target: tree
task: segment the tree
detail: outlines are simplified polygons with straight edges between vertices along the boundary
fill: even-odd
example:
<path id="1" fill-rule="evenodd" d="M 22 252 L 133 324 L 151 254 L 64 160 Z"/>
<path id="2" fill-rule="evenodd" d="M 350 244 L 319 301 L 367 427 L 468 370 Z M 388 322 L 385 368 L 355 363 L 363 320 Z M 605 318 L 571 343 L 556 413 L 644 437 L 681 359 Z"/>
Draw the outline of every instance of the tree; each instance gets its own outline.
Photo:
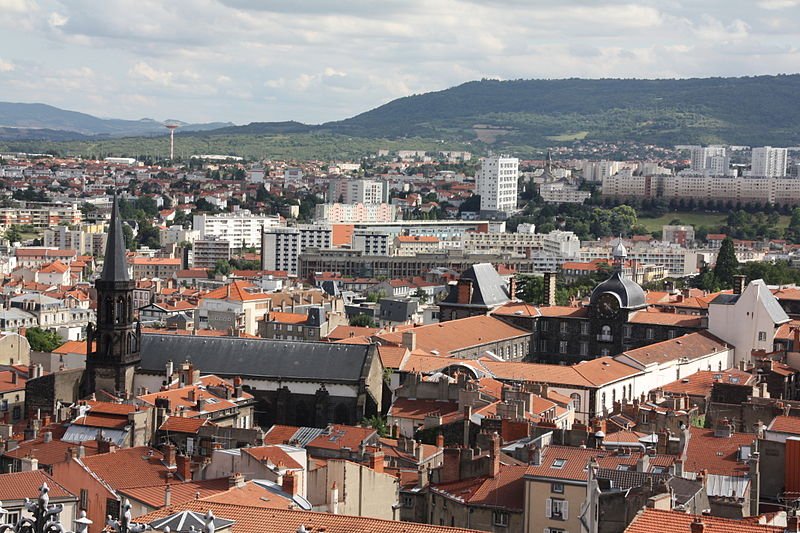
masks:
<path id="1" fill-rule="evenodd" d="M 44 330 L 38 327 L 34 327 L 26 330 L 26 338 L 30 344 L 31 350 L 42 352 L 51 352 L 63 344 L 63 341 L 59 335 L 54 331 Z"/>
<path id="2" fill-rule="evenodd" d="M 6 230 L 5 237 L 10 243 L 21 242 L 23 237 L 22 233 L 17 225 L 12 225 Z"/>
<path id="3" fill-rule="evenodd" d="M 375 328 L 377 326 L 373 318 L 368 315 L 362 313 L 355 316 L 351 318 L 349 322 L 350 326 L 363 327 Z"/>
<path id="4" fill-rule="evenodd" d="M 726 237 L 723 241 L 719 250 L 713 272 L 720 285 L 727 288 L 733 287 L 734 277 L 738 272 L 739 265 L 735 253 L 733 241 L 730 237 Z"/>
<path id="5" fill-rule="evenodd" d="M 365 427 L 369 427 L 376 430 L 380 437 L 384 437 L 388 435 L 389 431 L 387 420 L 379 415 L 373 415 L 363 419 L 361 425 Z"/>
<path id="6" fill-rule="evenodd" d="M 228 276 L 232 271 L 231 263 L 227 260 L 221 259 L 216 262 L 216 263 L 213 271 L 214 275 L 219 275 Z"/>
<path id="7" fill-rule="evenodd" d="M 422 303 L 426 303 L 428 299 L 428 293 L 421 288 L 419 288 L 411 295 L 416 298 Z"/>

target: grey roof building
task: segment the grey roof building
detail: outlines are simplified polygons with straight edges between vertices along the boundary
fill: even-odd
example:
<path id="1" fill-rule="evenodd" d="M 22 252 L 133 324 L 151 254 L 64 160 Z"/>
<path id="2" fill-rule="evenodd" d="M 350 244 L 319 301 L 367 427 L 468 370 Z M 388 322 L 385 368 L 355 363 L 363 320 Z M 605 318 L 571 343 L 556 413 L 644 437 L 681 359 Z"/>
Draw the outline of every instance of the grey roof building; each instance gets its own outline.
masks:
<path id="1" fill-rule="evenodd" d="M 485 314 L 496 308 L 509 302 L 512 298 L 511 289 L 502 279 L 492 264 L 488 263 L 478 263 L 465 270 L 456 283 L 450 285 L 448 295 L 440 304 L 440 320 L 445 321 Z"/>
<path id="2" fill-rule="evenodd" d="M 159 334 L 144 334 L 141 345 L 141 365 L 137 371 L 136 386 L 158 391 L 162 383 L 169 362 L 180 363 L 188 360 L 204 374 L 214 374 L 225 378 L 241 377 L 248 390 L 258 401 L 256 408 L 258 422 L 263 425 L 277 423 L 323 427 L 330 422 L 343 423 L 355 423 L 380 411 L 383 388 L 382 368 L 375 344 L 364 345 L 231 337 L 217 337 Z"/>

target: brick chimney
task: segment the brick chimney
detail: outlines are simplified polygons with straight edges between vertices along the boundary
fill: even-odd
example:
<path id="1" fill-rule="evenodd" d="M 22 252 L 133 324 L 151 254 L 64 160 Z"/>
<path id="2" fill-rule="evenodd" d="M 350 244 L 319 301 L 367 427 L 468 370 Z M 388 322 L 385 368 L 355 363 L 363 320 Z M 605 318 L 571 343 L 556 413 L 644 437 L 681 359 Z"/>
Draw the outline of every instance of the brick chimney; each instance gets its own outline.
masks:
<path id="1" fill-rule="evenodd" d="M 181 480 L 185 481 L 192 481 L 191 458 L 181 454 L 177 456 L 176 461 L 177 465 L 177 469 L 176 473 Z"/>
<path id="2" fill-rule="evenodd" d="M 700 517 L 696 517 L 693 521 L 690 526 L 691 533 L 704 533 L 705 526 Z"/>
<path id="3" fill-rule="evenodd" d="M 162 449 L 162 452 L 164 456 L 163 462 L 169 469 L 176 468 L 176 449 L 174 445 L 170 444 L 165 444 Z"/>
<path id="4" fill-rule="evenodd" d="M 240 473 L 237 472 L 232 474 L 229 478 L 229 488 L 241 488 L 245 486 L 245 480 L 244 476 Z"/>
<path id="5" fill-rule="evenodd" d="M 298 481 L 292 472 L 287 472 L 283 475 L 282 482 L 282 488 L 285 493 L 295 496 L 299 493 L 299 485 Z"/>
<path id="6" fill-rule="evenodd" d="M 456 286 L 456 293 L 457 299 L 456 303 L 461 304 L 469 304 L 471 301 L 473 290 L 472 284 L 472 280 L 468 279 L 458 279 Z"/>
<path id="7" fill-rule="evenodd" d="M 114 453 L 116 450 L 116 444 L 112 443 L 110 439 L 98 439 L 97 444 L 98 454 L 109 453 Z"/>
<path id="8" fill-rule="evenodd" d="M 490 465 L 489 476 L 495 477 L 499 475 L 500 469 L 500 447 L 501 439 L 497 432 L 494 432 L 491 437 L 491 441 L 490 458 L 491 462 Z"/>
<path id="9" fill-rule="evenodd" d="M 171 488 L 169 484 L 168 483 L 165 487 L 164 494 L 164 507 L 168 507 L 171 506 Z"/>
<path id="10" fill-rule="evenodd" d="M 380 450 L 376 450 L 376 451 L 369 455 L 369 467 L 377 473 L 384 473 L 385 463 L 384 453 Z"/>

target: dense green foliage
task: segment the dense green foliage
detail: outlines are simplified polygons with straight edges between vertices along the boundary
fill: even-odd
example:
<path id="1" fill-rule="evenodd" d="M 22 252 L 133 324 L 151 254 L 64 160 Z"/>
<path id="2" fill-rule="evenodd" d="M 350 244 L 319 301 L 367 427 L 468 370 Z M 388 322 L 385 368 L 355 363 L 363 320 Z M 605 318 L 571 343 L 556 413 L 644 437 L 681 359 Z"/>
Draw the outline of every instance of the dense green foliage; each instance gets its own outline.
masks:
<path id="1" fill-rule="evenodd" d="M 727 287 L 732 286 L 734 277 L 738 272 L 739 263 L 736 257 L 733 241 L 729 236 L 723 240 L 717 256 L 713 272 L 717 280 L 723 285 Z"/>
<path id="2" fill-rule="evenodd" d="M 33 351 L 47 352 L 51 352 L 63 344 L 64 341 L 61 338 L 55 331 L 45 330 L 38 327 L 34 327 L 26 330 L 25 335 Z"/>
<path id="3" fill-rule="evenodd" d="M 350 326 L 367 327 L 373 328 L 377 326 L 373 318 L 368 315 L 362 313 L 355 316 L 350 319 L 349 324 Z"/>

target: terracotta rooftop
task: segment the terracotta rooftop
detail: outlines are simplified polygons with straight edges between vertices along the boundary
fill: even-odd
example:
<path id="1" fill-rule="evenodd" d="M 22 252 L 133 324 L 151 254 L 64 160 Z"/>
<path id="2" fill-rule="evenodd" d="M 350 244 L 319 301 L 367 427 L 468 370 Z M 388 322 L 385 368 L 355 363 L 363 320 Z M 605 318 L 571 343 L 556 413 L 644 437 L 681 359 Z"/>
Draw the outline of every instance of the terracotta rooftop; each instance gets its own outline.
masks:
<path id="1" fill-rule="evenodd" d="M 496 477 L 485 476 L 448 483 L 430 485 L 430 489 L 435 493 L 441 494 L 465 503 L 508 510 L 515 512 L 523 512 L 525 505 L 525 496 L 524 477 L 527 467 L 519 466 L 501 465 L 499 473 Z"/>
<path id="2" fill-rule="evenodd" d="M 0 475 L 0 500 L 8 507 L 8 502 L 25 500 L 27 498 L 35 501 L 38 497 L 40 492 L 39 489 L 45 482 L 49 488 L 48 494 L 51 499 L 56 498 L 72 498 L 76 497 L 42 470 L 35 470 L 25 472 L 7 473 Z"/>
<path id="3" fill-rule="evenodd" d="M 324 531 L 328 533 L 477 533 L 475 530 L 360 517 L 284 509 L 265 509 L 257 507 L 199 501 L 191 501 L 182 505 L 160 510 L 140 517 L 137 521 L 148 522 L 171 515 L 182 510 L 187 509 L 204 514 L 210 509 L 215 516 L 236 521 L 231 528 L 231 533 L 284 533 L 297 531 L 301 525 L 310 533 L 320 533 Z"/>
<path id="4" fill-rule="evenodd" d="M 637 311 L 631 315 L 628 322 L 635 324 L 654 325 L 661 325 L 688 328 L 699 328 L 702 324 L 702 318 L 698 316 L 665 312 Z"/>
<path id="5" fill-rule="evenodd" d="M 692 333 L 632 350 L 625 351 L 621 354 L 644 366 L 655 364 L 660 364 L 684 358 L 694 359 L 725 350 L 729 348 L 727 344 L 706 331 Z"/>
<path id="6" fill-rule="evenodd" d="M 168 469 L 163 463 L 163 455 L 157 450 L 147 447 L 136 447 L 119 449 L 112 452 L 90 456 L 79 459 L 88 471 L 92 472 L 114 489 L 149 486 L 163 486 L 166 481 Z"/>
<path id="7" fill-rule="evenodd" d="M 276 466 L 283 466 L 289 469 L 303 469 L 303 466 L 294 459 L 279 446 L 275 445 L 268 445 L 266 446 L 252 447 L 242 448 L 242 452 L 247 454 L 259 461 L 268 462 Z"/>
<path id="8" fill-rule="evenodd" d="M 443 355 L 473 347 L 488 344 L 507 339 L 531 335 L 528 331 L 515 327 L 495 317 L 482 315 L 417 327 L 412 330 L 416 335 L 416 348 L 429 353 L 437 352 Z M 393 332 L 376 335 L 379 340 L 401 346 L 403 332 Z"/>
<path id="9" fill-rule="evenodd" d="M 625 533 L 651 533 L 659 531 L 668 531 L 672 533 L 692 533 L 692 522 L 699 521 L 703 524 L 702 532 L 707 533 L 783 533 L 785 529 L 781 526 L 771 526 L 754 524 L 739 520 L 720 518 L 712 516 L 698 516 L 676 511 L 667 511 L 648 508 L 635 516 L 633 520 L 625 530 Z"/>
<path id="10" fill-rule="evenodd" d="M 800 417 L 782 416 L 776 416 L 768 427 L 769 430 L 775 432 L 796 435 L 800 435 Z"/>
<path id="11" fill-rule="evenodd" d="M 702 429 L 693 427 L 688 442 L 684 467 L 685 472 L 699 472 L 705 469 L 710 474 L 733 476 L 742 476 L 748 473 L 748 465 L 738 459 L 741 446 L 752 446 L 756 438 L 756 434 L 735 433 L 729 437 L 716 437 L 714 429 Z"/>
<path id="12" fill-rule="evenodd" d="M 665 385 L 662 387 L 662 391 L 674 394 L 685 394 L 693 396 L 701 396 L 706 397 L 710 396 L 713 385 L 715 382 L 746 385 L 756 380 L 752 374 L 736 369 L 730 369 L 721 371 L 700 371 Z"/>
<path id="13" fill-rule="evenodd" d="M 540 465 L 531 465 L 527 467 L 526 476 L 577 481 L 586 481 L 588 477 L 587 467 L 593 457 L 600 468 L 617 469 L 626 467 L 633 469 L 642 455 L 641 452 L 623 453 L 612 452 L 598 449 L 551 445 L 544 448 Z M 668 468 L 674 461 L 675 457 L 667 455 L 656 455 L 650 457 L 650 473 L 659 468 Z"/>
<path id="14" fill-rule="evenodd" d="M 463 414 L 459 409 L 457 401 L 443 401 L 424 399 L 397 398 L 392 404 L 388 412 L 388 416 L 405 419 L 417 420 L 422 421 L 429 413 L 439 413 L 442 419 L 442 424 L 447 424 L 463 418 Z"/>
<path id="15" fill-rule="evenodd" d="M 156 485 L 126 488 L 119 491 L 131 499 L 145 504 L 150 507 L 159 508 L 164 507 L 166 486 L 170 486 L 170 499 L 172 505 L 177 505 L 197 499 L 214 495 L 228 490 L 229 486 L 228 477 L 208 480 L 201 480 L 186 482 L 173 482 L 168 485 L 163 483 Z"/>

